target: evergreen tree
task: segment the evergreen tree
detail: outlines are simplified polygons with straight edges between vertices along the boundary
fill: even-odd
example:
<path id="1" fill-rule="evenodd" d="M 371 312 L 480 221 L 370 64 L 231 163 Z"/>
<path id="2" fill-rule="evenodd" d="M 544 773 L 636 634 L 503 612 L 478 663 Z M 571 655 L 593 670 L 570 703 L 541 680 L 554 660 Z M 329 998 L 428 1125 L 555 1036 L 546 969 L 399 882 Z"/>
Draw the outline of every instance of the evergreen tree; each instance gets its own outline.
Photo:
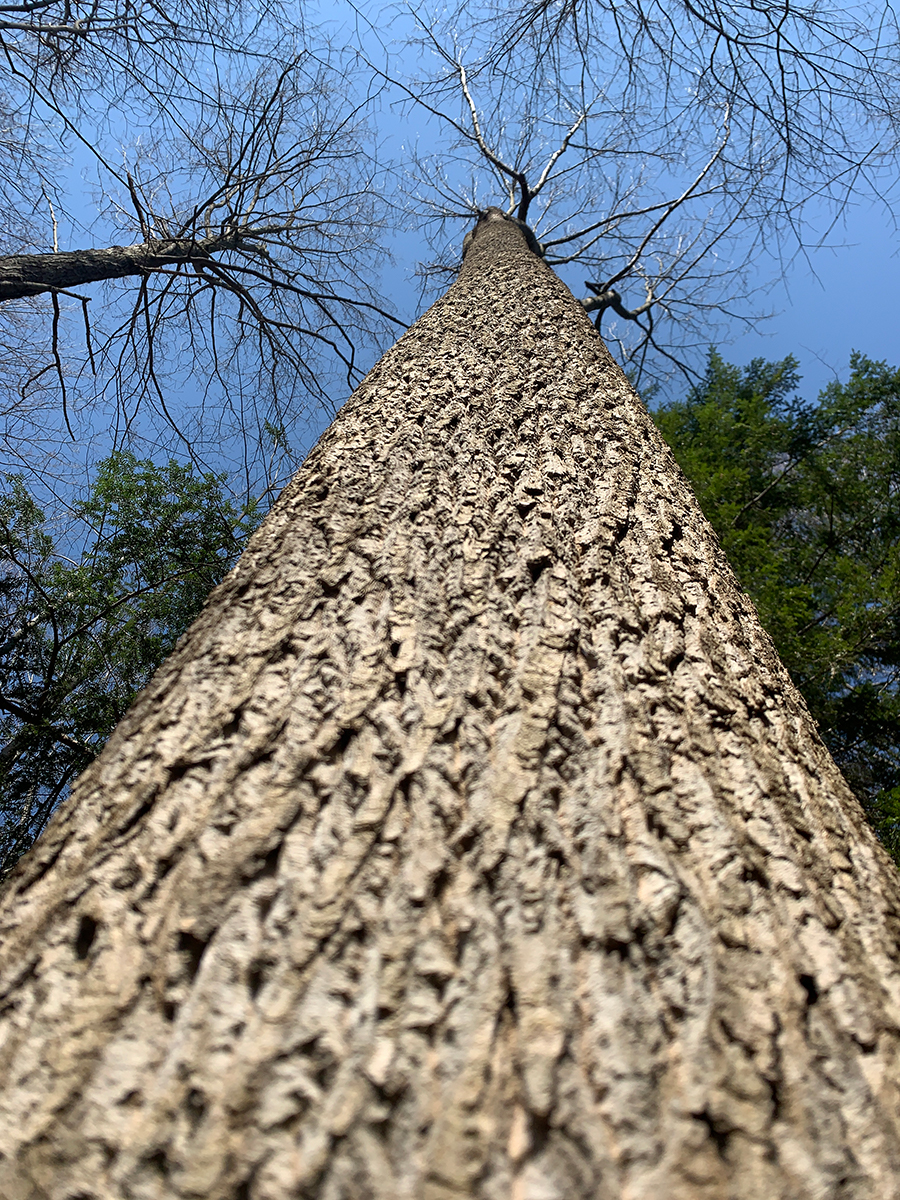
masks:
<path id="1" fill-rule="evenodd" d="M 768 363 L 758 358 L 742 371 L 712 352 L 704 381 L 685 400 L 663 406 L 654 416 L 696 492 L 742 585 L 752 597 L 781 657 L 803 693 L 831 751 L 893 856 L 900 854 L 900 371 L 854 354 L 848 383 L 830 383 L 814 405 L 799 398 L 796 360 Z"/>
<path id="2" fill-rule="evenodd" d="M 20 478 L 6 477 L 7 491 L 0 499 L 0 873 L 4 873 L 38 836 L 74 777 L 90 763 L 137 694 L 199 611 L 208 594 L 236 558 L 256 517 L 252 505 L 239 511 L 225 496 L 222 477 L 199 475 L 172 460 L 161 467 L 119 451 L 102 462 L 88 494 L 72 503 L 65 528 L 54 530 Z"/>

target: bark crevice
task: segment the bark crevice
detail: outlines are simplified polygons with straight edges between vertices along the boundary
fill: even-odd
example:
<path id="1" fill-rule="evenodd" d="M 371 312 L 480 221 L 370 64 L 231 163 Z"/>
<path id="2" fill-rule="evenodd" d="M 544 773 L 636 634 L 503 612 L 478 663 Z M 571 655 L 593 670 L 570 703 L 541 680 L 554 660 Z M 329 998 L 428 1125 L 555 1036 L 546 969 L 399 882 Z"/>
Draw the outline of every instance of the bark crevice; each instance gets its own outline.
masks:
<path id="1" fill-rule="evenodd" d="M 285 1194 L 343 1200 L 574 1199 L 861 1200 L 893 1194 L 900 1179 L 900 885 L 835 767 L 672 457 L 583 311 L 509 221 L 492 217 L 469 243 L 459 280 L 376 367 L 320 441 L 242 557 L 7 886 L 0 909 L 0 1188 L 5 1200 L 69 1200 L 80 1191 L 131 1200 L 283 1200 Z"/>

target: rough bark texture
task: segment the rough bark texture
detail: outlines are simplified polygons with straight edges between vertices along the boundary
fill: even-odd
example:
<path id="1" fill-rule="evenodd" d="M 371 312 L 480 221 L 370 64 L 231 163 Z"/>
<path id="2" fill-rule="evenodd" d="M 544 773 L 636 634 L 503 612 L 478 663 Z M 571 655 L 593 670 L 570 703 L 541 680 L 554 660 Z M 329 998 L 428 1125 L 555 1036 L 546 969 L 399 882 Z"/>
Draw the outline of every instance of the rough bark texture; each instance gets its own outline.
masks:
<path id="1" fill-rule="evenodd" d="M 239 245 L 239 236 L 233 233 L 214 237 L 153 240 L 147 243 L 44 254 L 9 255 L 0 257 L 0 301 L 22 298 L 47 292 L 62 291 L 93 282 L 143 275 L 166 266 L 195 263 L 201 265 L 208 262 L 211 254 Z"/>
<path id="2" fill-rule="evenodd" d="M 457 282 L 371 373 L 306 462 L 244 555 L 9 885 L 1 915 L 0 1192 L 5 1199 L 404 1200 L 880 1200 L 900 1192 L 900 1096 L 898 1092 L 899 881 L 836 770 L 669 452 L 579 305 L 507 221 L 482 221 Z"/>

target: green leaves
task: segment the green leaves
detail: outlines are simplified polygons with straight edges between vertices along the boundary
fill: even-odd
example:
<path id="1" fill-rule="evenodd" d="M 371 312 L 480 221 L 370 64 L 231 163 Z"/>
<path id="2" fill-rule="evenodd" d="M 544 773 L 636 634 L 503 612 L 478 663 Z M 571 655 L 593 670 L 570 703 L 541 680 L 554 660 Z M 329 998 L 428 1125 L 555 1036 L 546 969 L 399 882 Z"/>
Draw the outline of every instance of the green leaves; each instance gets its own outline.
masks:
<path id="1" fill-rule="evenodd" d="M 848 383 L 831 383 L 813 406 L 795 396 L 799 378 L 794 358 L 771 364 L 757 359 L 741 370 L 711 352 L 704 382 L 686 399 L 662 407 L 654 416 L 693 486 L 743 586 L 749 592 L 788 669 L 802 691 L 826 741 L 881 837 L 900 864 L 900 371 L 854 354 Z"/>
<path id="2" fill-rule="evenodd" d="M 207 596 L 231 566 L 262 514 L 253 503 L 238 509 L 223 493 L 224 478 L 213 474 L 200 475 L 172 460 L 161 467 L 120 451 L 102 462 L 90 491 L 71 506 L 65 529 L 53 529 L 19 477 L 6 477 L 7 491 L 0 504 L 0 874 L 32 843 L 74 777 L 90 762 L 134 698 L 201 608 Z"/>

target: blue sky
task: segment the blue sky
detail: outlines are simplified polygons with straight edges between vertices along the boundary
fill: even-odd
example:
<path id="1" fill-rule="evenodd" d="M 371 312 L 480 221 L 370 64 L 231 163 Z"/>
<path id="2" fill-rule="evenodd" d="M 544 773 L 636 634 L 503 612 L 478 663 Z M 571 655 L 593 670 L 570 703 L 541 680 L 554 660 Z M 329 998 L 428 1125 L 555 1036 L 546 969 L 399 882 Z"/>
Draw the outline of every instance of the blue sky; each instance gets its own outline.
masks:
<path id="1" fill-rule="evenodd" d="M 742 366 L 757 356 L 772 360 L 792 354 L 799 360 L 803 395 L 811 399 L 834 377 L 846 378 L 851 350 L 859 350 L 873 358 L 900 364 L 892 300 L 892 288 L 900 242 L 885 208 L 859 201 L 828 233 L 828 245 L 794 257 L 783 270 L 776 261 L 760 261 L 757 282 L 770 285 L 768 291 L 754 300 L 755 306 L 773 312 L 772 318 L 757 322 L 749 332 L 736 320 L 731 327 L 733 338 L 717 337 L 715 341 L 725 358 Z M 386 304 L 403 317 L 414 317 L 418 306 L 419 282 L 411 277 L 417 261 L 432 256 L 418 228 L 393 236 L 395 263 L 384 273 L 382 291 Z M 378 116 L 379 136 L 386 158 L 398 153 L 402 144 L 439 145 L 440 131 L 421 109 L 392 107 L 389 96 Z M 73 192 L 83 189 L 85 226 L 90 225 L 94 212 L 88 199 L 96 173 L 93 164 L 73 146 Z M 302 441 L 294 450 L 302 455 L 329 421 L 324 411 L 317 410 L 298 434 Z M 829 231 L 832 214 L 805 211 L 807 239 L 812 246 Z M 75 248 L 103 237 L 101 230 L 69 230 L 64 248 Z M 579 296 L 585 294 L 579 283 L 589 273 L 575 266 L 565 276 Z M 460 247 L 468 222 L 458 221 L 449 232 L 455 250 Z M 667 394 L 681 394 L 685 385 L 676 378 L 668 387 Z M 327 14 L 335 19 L 349 10 L 336 4 Z M 703 349 L 696 351 L 696 366 L 702 369 Z M 367 367 L 378 357 L 372 352 L 365 357 Z M 185 395 L 192 392 L 193 381 L 185 380 Z"/>
<path id="2" fill-rule="evenodd" d="M 756 356 L 775 361 L 792 353 L 799 362 L 804 397 L 812 398 L 835 377 L 846 379 L 853 349 L 891 364 L 900 363 L 891 290 L 898 265 L 900 238 L 885 205 L 860 198 L 835 221 L 834 211 L 815 203 L 804 206 L 802 217 L 807 248 L 783 264 L 773 259 L 760 258 L 756 281 L 762 290 L 735 308 L 740 312 L 766 311 L 772 316 L 754 322 L 749 331 L 739 319 L 709 335 L 727 360 L 743 366 Z M 416 311 L 419 284 L 409 277 L 417 259 L 429 259 L 429 249 L 416 230 L 395 238 L 396 263 L 386 274 L 385 294 L 403 316 Z M 379 123 L 384 146 L 398 150 L 401 143 L 425 146 L 441 143 L 443 129 L 417 107 L 393 108 L 388 100 L 383 107 Z M 399 55 L 392 63 L 387 55 L 383 61 L 395 72 L 403 62 L 412 69 L 417 53 L 388 42 L 390 53 Z M 563 275 L 578 297 L 586 294 L 580 283 L 587 273 L 576 265 Z M 321 15 L 339 24 L 344 5 L 318 9 Z M 362 8 L 377 24 L 385 11 L 379 6 L 363 4 Z M 685 386 L 678 376 L 667 385 L 663 394 L 679 394 Z M 450 237 L 459 245 L 467 227 L 460 221 Z M 632 281 L 626 303 L 637 300 Z M 696 365 L 702 369 L 703 351 L 699 350 Z"/>
<path id="3" fill-rule="evenodd" d="M 895 302 L 900 239 L 882 205 L 862 203 L 847 211 L 830 236 L 830 246 L 810 252 L 805 259 L 798 256 L 768 295 L 769 305 L 776 315 L 721 349 L 729 360 L 742 364 L 757 356 L 777 360 L 793 353 L 800 361 L 804 395 L 812 396 L 836 376 L 846 378 L 851 350 L 859 350 L 869 357 L 896 365 L 900 360 Z"/>

